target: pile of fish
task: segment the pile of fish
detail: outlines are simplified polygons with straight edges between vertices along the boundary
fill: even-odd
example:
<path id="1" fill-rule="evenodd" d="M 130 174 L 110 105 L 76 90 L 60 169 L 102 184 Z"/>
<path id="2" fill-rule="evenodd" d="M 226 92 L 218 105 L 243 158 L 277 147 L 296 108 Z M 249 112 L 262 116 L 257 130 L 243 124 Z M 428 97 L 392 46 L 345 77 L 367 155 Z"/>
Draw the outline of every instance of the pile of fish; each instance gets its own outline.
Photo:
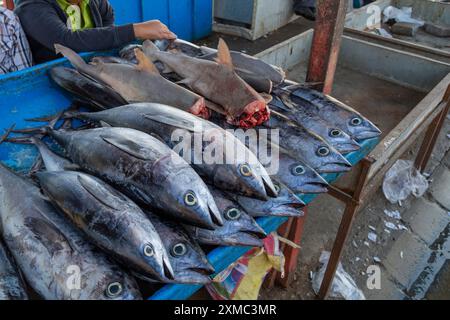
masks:
<path id="1" fill-rule="evenodd" d="M 178 40 L 172 43 L 160 42 L 126 47 L 120 53 L 121 57 L 96 57 L 88 64 L 70 49 L 56 44 L 56 50 L 66 56 L 76 69 L 56 67 L 49 73 L 54 82 L 75 96 L 76 105 L 87 107 L 89 111 L 73 107 L 56 115 L 32 120 L 49 122 L 43 127 L 7 131 L 0 143 L 33 144 L 41 154 L 28 175 L 17 174 L 0 163 L 0 299 L 26 299 L 29 288 L 44 299 L 141 299 L 139 282 L 203 284 L 209 283 L 215 271 L 206 258 L 205 246 L 241 246 L 262 247 L 266 234 L 254 218 L 261 217 L 302 217 L 304 204 L 299 195 L 327 192 L 327 183 L 319 174 L 347 172 L 352 166 L 342 154 L 357 151 L 361 141 L 379 136 L 380 131 L 360 114 L 307 87 L 286 83 L 283 71 L 239 52 L 230 52 L 222 40 L 217 51 Z M 227 129 L 235 127 L 279 130 L 281 139 L 267 141 L 274 156 L 264 165 L 258 157 L 261 146 L 242 141 Z M 197 161 L 211 156 L 212 145 L 215 157 L 227 161 Z M 178 150 L 180 141 L 173 139 L 176 132 L 183 137 L 184 150 Z M 203 140 L 199 148 L 196 139 L 198 134 L 212 138 Z M 268 168 L 276 161 L 279 169 L 269 175 Z M 74 120 L 82 120 L 86 125 L 76 128 Z"/>

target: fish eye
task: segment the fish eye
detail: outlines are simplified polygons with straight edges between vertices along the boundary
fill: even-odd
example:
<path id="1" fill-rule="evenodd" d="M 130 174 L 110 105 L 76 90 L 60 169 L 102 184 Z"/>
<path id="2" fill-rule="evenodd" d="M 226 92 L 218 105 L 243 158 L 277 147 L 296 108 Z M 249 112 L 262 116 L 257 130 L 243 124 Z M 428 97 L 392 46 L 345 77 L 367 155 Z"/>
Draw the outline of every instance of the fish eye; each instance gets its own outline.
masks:
<path id="1" fill-rule="evenodd" d="M 296 176 L 299 176 L 305 174 L 306 170 L 305 170 L 304 166 L 300 165 L 295 166 L 292 170 L 292 174 Z"/>
<path id="2" fill-rule="evenodd" d="M 252 171 L 248 164 L 244 164 L 240 166 L 240 172 L 243 176 L 248 177 L 252 176 Z"/>
<path id="3" fill-rule="evenodd" d="M 332 129 L 329 134 L 331 138 L 332 137 L 338 137 L 342 135 L 342 134 L 341 130 L 337 129 Z"/>
<path id="4" fill-rule="evenodd" d="M 171 252 L 174 257 L 178 257 L 183 256 L 187 253 L 187 248 L 185 244 L 183 243 L 179 243 L 175 245 L 174 245 L 171 251 Z"/>
<path id="5" fill-rule="evenodd" d="M 328 156 L 330 153 L 330 149 L 327 147 L 320 147 L 317 151 L 317 155 L 323 157 L 324 157 Z"/>
<path id="6" fill-rule="evenodd" d="M 354 117 L 356 118 L 351 119 L 350 124 L 353 126 L 358 126 L 362 124 L 362 119 L 358 117 Z"/>
<path id="7" fill-rule="evenodd" d="M 238 220 L 241 216 L 241 211 L 236 208 L 231 208 L 229 209 L 228 209 L 225 215 L 225 218 L 229 220 Z"/>
<path id="8" fill-rule="evenodd" d="M 274 183 L 274 188 L 277 193 L 278 193 L 282 190 L 281 189 L 279 185 Z"/>
<path id="9" fill-rule="evenodd" d="M 152 245 L 148 244 L 146 246 L 145 244 L 143 251 L 145 256 L 150 257 L 152 257 L 154 254 L 154 250 Z"/>
<path id="10" fill-rule="evenodd" d="M 191 206 L 195 206 L 197 203 L 197 198 L 195 194 L 191 191 L 190 191 L 188 192 L 187 192 L 184 198 L 184 201 L 186 205 Z"/>
<path id="11" fill-rule="evenodd" d="M 119 296 L 122 293 L 123 289 L 122 285 L 118 282 L 113 282 L 115 283 L 112 283 L 107 286 L 106 293 L 107 297 L 111 298 L 115 298 Z"/>

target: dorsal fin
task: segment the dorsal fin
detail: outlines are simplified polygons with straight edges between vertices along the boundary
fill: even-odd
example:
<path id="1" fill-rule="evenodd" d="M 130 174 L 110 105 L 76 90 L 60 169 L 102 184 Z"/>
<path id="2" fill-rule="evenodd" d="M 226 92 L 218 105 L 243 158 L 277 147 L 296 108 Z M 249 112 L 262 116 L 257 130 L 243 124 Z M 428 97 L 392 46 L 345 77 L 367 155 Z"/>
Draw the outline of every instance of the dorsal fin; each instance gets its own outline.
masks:
<path id="1" fill-rule="evenodd" d="M 233 64 L 231 54 L 228 46 L 222 38 L 219 41 L 218 47 L 217 60 L 218 63 L 225 65 L 231 68 L 233 68 Z"/>
<path id="2" fill-rule="evenodd" d="M 79 174 L 77 178 L 81 186 L 92 196 L 98 201 L 105 206 L 116 211 L 119 210 L 123 202 L 126 202 L 126 199 L 121 195 L 110 190 L 104 185 L 88 176 L 87 175 Z"/>
<path id="3" fill-rule="evenodd" d="M 153 63 L 144 53 L 141 49 L 135 49 L 135 54 L 138 61 L 138 63 L 137 68 L 141 71 L 145 71 L 151 73 L 155 73 L 159 74 L 159 71 Z"/>
<path id="4" fill-rule="evenodd" d="M 122 136 L 114 135 L 116 136 L 101 135 L 101 138 L 106 142 L 135 158 L 147 161 L 148 160 L 154 160 L 156 152 L 154 152 L 145 146 L 141 146 L 139 143 L 135 142 L 128 138 Z"/>

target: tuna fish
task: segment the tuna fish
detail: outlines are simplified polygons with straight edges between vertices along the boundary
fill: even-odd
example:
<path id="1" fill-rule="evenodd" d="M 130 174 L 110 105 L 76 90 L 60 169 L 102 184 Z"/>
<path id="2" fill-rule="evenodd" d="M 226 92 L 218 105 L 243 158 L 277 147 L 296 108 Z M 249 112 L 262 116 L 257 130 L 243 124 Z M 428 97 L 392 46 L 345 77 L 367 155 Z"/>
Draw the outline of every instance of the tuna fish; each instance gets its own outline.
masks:
<path id="1" fill-rule="evenodd" d="M 371 122 L 362 116 L 361 114 L 350 108 L 341 104 L 335 100 L 305 86 L 299 85 L 295 85 L 284 88 L 290 94 L 288 98 L 283 100 L 288 104 L 292 104 L 298 109 L 307 110 L 328 122 L 329 124 L 342 130 L 356 140 L 360 141 L 377 137 L 381 135 L 381 131 Z"/>
<path id="2" fill-rule="evenodd" d="M 121 95 L 124 99 L 130 103 L 137 102 L 147 102 L 164 103 L 206 118 L 210 115 L 206 107 L 204 99 L 198 95 L 182 87 L 167 80 L 160 75 L 157 69 L 150 60 L 146 58 L 142 51 L 137 50 L 136 54 L 140 63 L 136 66 L 124 64 L 108 63 L 88 64 L 72 50 L 63 46 L 55 44 L 56 52 L 64 55 L 72 64 L 77 70 L 91 77 L 108 85 Z"/>
<path id="3" fill-rule="evenodd" d="M 168 255 L 157 232 L 152 224 L 139 207 L 128 198 L 112 188 L 102 181 L 94 177 L 80 172 L 66 171 L 56 171 L 52 172 L 41 172 L 36 174 L 43 192 L 79 229 L 83 231 L 90 240 L 111 256 L 136 272 L 143 275 L 153 277 L 163 282 L 173 280 L 174 276 Z"/>
<path id="4" fill-rule="evenodd" d="M 299 125 L 321 137 L 342 154 L 349 153 L 360 149 L 360 145 L 347 134 L 340 129 L 329 124 L 317 115 L 316 115 L 307 108 L 297 108 L 292 103 L 288 105 L 289 98 L 285 97 L 286 93 L 284 91 L 278 95 L 284 97 L 282 102 L 276 95 L 270 104 L 272 110 L 276 111 L 285 116 Z"/>
<path id="5" fill-rule="evenodd" d="M 251 216 L 246 213 L 244 209 L 235 202 L 229 199 L 227 195 L 220 191 L 214 188 L 210 188 L 223 217 L 224 222 L 224 226 L 213 231 L 190 226 L 186 226 L 186 229 L 194 239 L 201 244 L 210 245 L 233 246 L 242 246 L 263 247 L 263 240 L 267 235 Z"/>
<path id="6" fill-rule="evenodd" d="M 140 299 L 141 295 L 134 280 L 117 266 L 111 262 L 84 239 L 81 235 L 44 197 L 36 186 L 29 181 L 19 176 L 0 164 L 0 222 L 2 234 L 5 241 L 28 283 L 39 295 L 48 300 L 97 300 Z"/>
<path id="7" fill-rule="evenodd" d="M 333 173 L 346 172 L 351 169 L 351 164 L 338 152 L 320 137 L 302 128 L 291 122 L 286 118 L 274 111 L 271 118 L 267 123 L 263 124 L 266 128 L 279 129 L 280 138 L 279 140 L 282 147 L 288 150 L 297 158 L 301 159 L 320 173 Z"/>
<path id="8" fill-rule="evenodd" d="M 26 293 L 26 288 L 19 270 L 11 255 L 9 251 L 4 244 L 2 240 L 0 240 L 0 301 L 5 300 L 28 300 L 28 297 Z"/>
<path id="9" fill-rule="evenodd" d="M 208 261 L 205 254 L 198 244 L 186 232 L 181 225 L 173 221 L 162 218 L 150 213 L 147 213 L 150 219 L 163 240 L 164 245 L 169 253 L 169 258 L 175 274 L 175 278 L 172 282 L 176 283 L 197 284 L 206 284 L 211 282 L 210 274 L 214 273 L 214 269 Z"/>
<path id="10" fill-rule="evenodd" d="M 288 188 L 283 184 L 279 182 L 275 182 L 275 186 L 279 192 L 279 196 L 268 201 L 263 201 L 251 198 L 227 194 L 234 200 L 252 217 L 265 217 L 269 216 L 284 217 L 300 217 L 304 215 L 302 209 L 306 204 L 299 198 Z"/>
<path id="11" fill-rule="evenodd" d="M 121 191 L 138 203 L 164 212 L 188 223 L 203 227 L 212 229 L 222 225 L 222 219 L 215 203 L 207 187 L 199 176 L 185 161 L 159 140 L 147 134 L 136 130 L 123 128 L 101 128 L 78 131 L 56 131 L 48 127 L 39 130 L 50 135 L 65 151 L 67 156 L 76 164 L 88 172 L 114 185 Z M 33 132 L 33 129 L 24 131 Z"/>
<path id="12" fill-rule="evenodd" d="M 183 54 L 176 54 L 168 52 L 162 52 L 150 41 L 146 41 L 143 46 L 145 54 L 154 61 L 161 61 L 171 70 L 175 72 L 183 78 L 182 83 L 186 85 L 194 91 L 200 94 L 214 103 L 222 107 L 224 112 L 227 116 L 230 123 L 246 128 L 253 127 L 262 123 L 269 118 L 269 112 L 266 102 L 262 96 L 260 95 L 235 73 L 230 53 L 227 46 L 222 39 L 219 45 L 218 62 L 208 61 L 190 57 Z"/>
<path id="13" fill-rule="evenodd" d="M 50 77 L 61 87 L 68 91 L 87 104 L 91 106 L 96 110 L 103 110 L 127 104 L 127 101 L 119 94 L 108 86 L 93 80 L 92 79 L 81 74 L 77 71 L 73 69 L 62 67 L 56 67 L 50 70 Z"/>
<path id="14" fill-rule="evenodd" d="M 196 157 L 203 161 L 197 161 L 190 159 L 195 170 L 210 183 L 219 188 L 266 200 L 268 196 L 273 197 L 277 195 L 271 180 L 263 166 L 259 162 L 256 156 L 231 134 L 219 127 L 209 122 L 172 107 L 163 105 L 146 103 L 129 105 L 95 113 L 72 113 L 73 116 L 90 121 L 102 122 L 114 127 L 128 127 L 151 134 L 155 134 L 171 147 L 176 147 L 179 142 L 173 132 L 181 130 L 180 135 L 189 139 L 190 143 L 188 147 L 192 157 Z M 200 150 L 201 154 L 197 155 L 195 138 L 197 133 L 203 133 L 200 139 L 205 140 L 215 136 L 219 139 L 210 144 L 206 143 Z M 217 162 L 208 160 L 209 151 L 208 145 L 214 146 L 224 154 Z"/>

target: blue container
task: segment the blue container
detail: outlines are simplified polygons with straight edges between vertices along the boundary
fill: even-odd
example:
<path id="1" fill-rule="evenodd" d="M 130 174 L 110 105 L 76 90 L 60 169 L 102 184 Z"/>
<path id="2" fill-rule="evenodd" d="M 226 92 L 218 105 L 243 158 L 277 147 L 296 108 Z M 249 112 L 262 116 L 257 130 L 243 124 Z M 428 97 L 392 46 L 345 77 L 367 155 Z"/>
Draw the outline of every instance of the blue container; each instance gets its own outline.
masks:
<path id="1" fill-rule="evenodd" d="M 116 24 L 120 24 L 133 23 L 156 19 L 160 20 L 168 26 L 179 38 L 190 41 L 199 39 L 207 36 L 212 32 L 213 12 L 213 4 L 212 0 L 131 0 L 127 1 L 119 0 L 109 0 L 115 10 L 116 20 Z"/>
<path id="2" fill-rule="evenodd" d="M 35 123 L 26 122 L 25 119 L 34 118 L 54 114 L 69 107 L 72 98 L 49 80 L 48 71 L 55 66 L 70 65 L 66 59 L 60 59 L 11 74 L 0 76 L 0 136 L 2 130 L 10 127 L 15 123 L 17 128 L 24 128 L 39 125 Z M 34 162 L 37 152 L 34 147 L 5 143 L 0 145 L 0 161 L 17 170 L 28 170 Z M 219 247 L 208 254 L 208 258 L 217 272 L 221 272 L 252 248 L 230 247 Z M 197 285 L 166 285 L 149 299 L 187 299 L 202 287 Z M 361 150 L 347 155 L 347 159 L 353 164 L 357 163 L 371 151 L 379 143 L 378 138 L 363 142 Z M 258 223 L 269 233 L 275 230 L 284 223 L 287 219 L 271 217 L 258 219 Z M 305 203 L 309 203 L 314 200 L 315 195 L 301 196 Z M 340 177 L 336 174 L 323 176 L 330 182 L 334 181 Z M 92 57 L 94 53 L 82 54 L 86 58 Z"/>

